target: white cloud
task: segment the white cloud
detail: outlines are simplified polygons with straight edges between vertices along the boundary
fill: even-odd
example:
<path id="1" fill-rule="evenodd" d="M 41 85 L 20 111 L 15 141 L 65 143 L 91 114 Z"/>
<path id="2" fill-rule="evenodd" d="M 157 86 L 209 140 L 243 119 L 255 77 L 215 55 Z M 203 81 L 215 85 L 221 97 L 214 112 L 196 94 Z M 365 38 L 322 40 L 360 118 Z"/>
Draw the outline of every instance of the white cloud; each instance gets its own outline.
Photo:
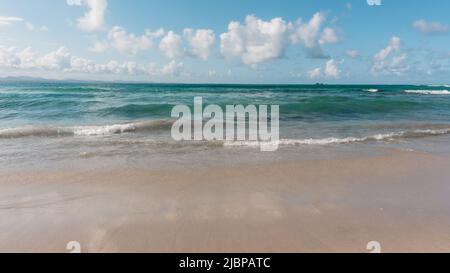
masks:
<path id="1" fill-rule="evenodd" d="M 120 63 L 116 61 L 111 61 L 105 64 L 97 64 L 94 61 L 72 55 L 66 47 L 61 47 L 56 50 L 43 55 L 40 55 L 32 50 L 32 48 L 28 47 L 21 51 L 14 48 L 10 48 L 0 47 L 0 67 L 5 68 L 23 70 L 38 70 L 62 72 L 95 73 L 105 73 L 134 75 L 139 74 L 147 74 L 148 72 L 147 68 L 133 62 L 128 62 Z"/>
<path id="2" fill-rule="evenodd" d="M 66 47 L 60 47 L 60 48 L 41 57 L 36 59 L 36 65 L 38 68 L 42 68 L 48 70 L 57 70 L 64 69 L 70 66 L 70 63 L 71 55 L 69 51 Z"/>
<path id="3" fill-rule="evenodd" d="M 374 57 L 374 63 L 372 69 L 373 73 L 394 74 L 399 75 L 409 69 L 408 65 L 406 63 L 408 57 L 406 53 L 402 52 L 401 47 L 401 39 L 396 36 L 392 37 L 387 46 L 379 51 Z"/>
<path id="4" fill-rule="evenodd" d="M 340 40 L 336 31 L 337 30 L 328 27 L 326 28 L 325 28 L 321 35 L 321 37 L 319 41 L 320 44 L 335 44 L 339 42 Z"/>
<path id="5" fill-rule="evenodd" d="M 320 77 L 321 77 L 322 74 L 321 69 L 322 68 L 314 68 L 316 69 L 309 70 L 307 73 L 310 79 L 316 79 Z"/>
<path id="6" fill-rule="evenodd" d="M 95 31 L 104 30 L 105 26 L 105 14 L 108 4 L 107 0 L 67 0 L 67 4 L 71 6 L 84 6 L 88 9 L 86 13 L 81 17 L 77 19 L 78 25 L 79 28 L 84 31 L 91 32 Z"/>
<path id="7" fill-rule="evenodd" d="M 13 47 L 8 47 L 0 46 L 0 68 L 7 69 L 10 71 L 19 71 L 24 72 L 49 71 L 63 73 L 98 74 L 132 75 L 131 76 L 141 75 L 148 76 L 179 76 L 184 68 L 183 63 L 173 60 L 163 66 L 159 67 L 153 63 L 145 65 L 134 62 L 119 62 L 115 60 L 100 64 L 88 59 L 72 55 L 66 47 L 61 47 L 54 51 L 41 55 L 34 51 L 29 47 L 22 50 L 18 50 Z"/>
<path id="8" fill-rule="evenodd" d="M 9 26 L 15 23 L 23 23 L 26 29 L 30 31 L 34 31 L 36 28 L 34 24 L 20 17 L 8 16 L 0 16 L 0 27 L 4 27 Z M 37 28 L 41 31 L 48 31 L 48 29 L 46 26 L 42 26 L 39 28 Z"/>
<path id="9" fill-rule="evenodd" d="M 0 16 L 0 27 L 4 26 L 8 26 L 12 24 L 17 22 L 21 22 L 24 21 L 23 19 L 19 17 L 7 16 Z"/>
<path id="10" fill-rule="evenodd" d="M 317 38 L 322 25 L 325 21 L 325 14 L 318 12 L 313 15 L 309 22 L 304 23 L 300 20 L 297 24 L 295 32 L 292 34 L 291 38 L 294 43 L 302 42 L 305 47 L 310 48 L 317 46 L 318 42 Z"/>
<path id="11" fill-rule="evenodd" d="M 328 61 L 327 60 L 324 71 L 325 76 L 338 79 L 340 77 L 341 71 L 339 68 L 339 64 L 343 62 L 337 62 L 336 60 L 332 59 Z"/>
<path id="12" fill-rule="evenodd" d="M 105 64 L 97 64 L 90 60 L 82 58 L 76 57 L 71 57 L 71 63 L 70 68 L 65 70 L 65 72 L 93 73 L 113 74 L 130 75 L 143 75 L 148 74 L 148 68 L 142 65 L 138 64 L 134 62 L 126 62 L 120 63 L 116 61 L 110 61 Z"/>
<path id="13" fill-rule="evenodd" d="M 392 37 L 387 47 L 384 48 L 379 51 L 374 57 L 376 61 L 384 61 L 390 55 L 394 52 L 398 52 L 400 49 L 401 44 L 401 40 L 399 37 L 395 36 L 393 37 Z"/>
<path id="14" fill-rule="evenodd" d="M 443 34 L 448 33 L 450 29 L 448 25 L 439 23 L 440 22 L 429 22 L 422 19 L 423 20 L 418 20 L 414 22 L 413 23 L 413 27 L 418 31 L 424 34 Z"/>
<path id="15" fill-rule="evenodd" d="M 316 12 L 313 16 L 308 22 L 302 22 L 302 20 L 297 21 L 294 31 L 290 38 L 293 44 L 297 44 L 299 43 L 303 45 L 309 58 L 329 58 L 324 53 L 322 45 L 327 44 L 335 44 L 340 40 L 335 29 L 328 27 L 321 32 L 322 28 L 326 21 L 326 17 L 324 13 L 320 12 Z"/>
<path id="16" fill-rule="evenodd" d="M 339 65 L 343 63 L 343 61 L 337 61 L 333 59 L 329 59 L 325 64 L 325 66 L 322 71 L 322 68 L 317 68 L 307 71 L 307 74 L 310 79 L 315 79 L 323 77 L 330 78 L 339 79 L 342 71 L 339 67 Z"/>
<path id="17" fill-rule="evenodd" d="M 160 29 L 154 32 L 147 30 L 143 36 L 137 36 L 131 33 L 128 33 L 123 27 L 115 26 L 109 31 L 108 36 L 108 42 L 97 42 L 92 48 L 91 46 L 91 51 L 99 52 L 103 52 L 109 47 L 116 48 L 119 52 L 132 55 L 135 55 L 141 51 L 149 50 L 154 44 L 154 39 L 158 38 L 164 34 L 164 30 Z"/>
<path id="18" fill-rule="evenodd" d="M 169 31 L 166 36 L 164 36 L 161 40 L 159 47 L 160 49 L 168 58 L 173 59 L 178 59 L 184 56 L 184 50 L 182 44 L 182 40 L 181 36 L 177 34 L 172 31 Z"/>
<path id="19" fill-rule="evenodd" d="M 33 51 L 31 47 L 28 47 L 21 51 L 16 53 L 14 48 L 10 48 L 8 52 L 10 54 L 9 56 L 5 56 L 6 61 L 5 66 L 10 66 L 15 68 L 24 69 L 28 69 L 36 67 L 35 61 L 36 57 L 36 53 Z"/>
<path id="20" fill-rule="evenodd" d="M 64 69 L 70 66 L 70 61 L 71 55 L 67 48 L 61 47 L 55 51 L 49 53 L 44 55 L 40 56 L 29 47 L 21 51 L 19 51 L 14 48 L 8 48 L 0 47 L 0 66 L 2 67 L 18 69 L 30 69 L 53 70 L 59 70 Z"/>
<path id="21" fill-rule="evenodd" d="M 261 63 L 269 61 L 283 57 L 288 44 L 287 38 L 291 25 L 287 23 L 281 18 L 275 18 L 269 21 L 264 21 L 253 15 L 246 16 L 245 25 L 242 25 L 238 22 L 231 22 L 228 27 L 228 32 L 221 34 L 221 51 L 222 55 L 228 58 L 240 58 L 243 63 L 251 66 L 255 66 Z"/>
<path id="22" fill-rule="evenodd" d="M 184 30 L 184 35 L 190 47 L 189 52 L 191 56 L 197 57 L 203 60 L 207 60 L 213 48 L 215 41 L 215 36 L 214 31 L 209 29 L 204 29 L 194 30 L 189 28 Z"/>
<path id="23" fill-rule="evenodd" d="M 169 59 L 179 59 L 187 55 L 195 58 L 199 58 L 203 60 L 207 60 L 213 49 L 215 39 L 215 35 L 213 31 L 208 29 L 200 29 L 196 30 L 187 28 L 183 31 L 184 36 L 179 35 L 172 31 L 166 33 L 162 28 L 155 31 L 146 30 L 144 34 L 140 36 L 127 32 L 123 27 L 115 26 L 108 33 L 106 41 L 98 41 L 88 49 L 93 52 L 103 52 L 110 48 L 113 48 L 124 54 L 135 55 L 139 52 L 149 50 L 159 43 L 159 48 Z M 183 45 L 183 37 L 184 37 L 188 47 L 186 50 Z"/>
<path id="24" fill-rule="evenodd" d="M 229 24 L 228 31 L 220 36 L 221 42 L 221 54 L 227 58 L 239 58 L 243 63 L 253 67 L 261 63 L 284 57 L 285 52 L 289 45 L 289 41 L 293 44 L 302 44 L 309 58 L 329 58 L 324 53 L 323 46 L 326 44 L 335 44 L 339 42 L 340 38 L 336 29 L 329 27 L 323 28 L 326 21 L 325 13 L 317 12 L 313 16 L 308 22 L 304 22 L 300 19 L 295 24 L 285 21 L 281 18 L 275 18 L 269 21 L 264 21 L 252 15 L 246 16 L 246 21 L 244 25 L 234 21 Z"/>
<path id="25" fill-rule="evenodd" d="M 162 75 L 169 76 L 179 76 L 183 68 L 183 63 L 173 60 L 163 67 L 161 71 Z"/>

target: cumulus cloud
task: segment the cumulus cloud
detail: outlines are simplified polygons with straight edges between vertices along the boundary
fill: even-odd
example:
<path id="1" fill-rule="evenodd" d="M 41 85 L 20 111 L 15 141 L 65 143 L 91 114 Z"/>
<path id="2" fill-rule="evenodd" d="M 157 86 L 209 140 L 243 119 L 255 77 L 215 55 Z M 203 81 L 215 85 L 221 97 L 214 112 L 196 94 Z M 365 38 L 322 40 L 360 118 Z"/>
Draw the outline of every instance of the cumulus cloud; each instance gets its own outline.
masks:
<path id="1" fill-rule="evenodd" d="M 108 4 L 107 0 L 66 0 L 68 5 L 73 6 L 83 6 L 87 8 L 87 12 L 81 17 L 77 19 L 77 24 L 80 29 L 84 31 L 91 32 L 102 30 L 104 30 L 105 26 L 105 14 Z"/>
<path id="2" fill-rule="evenodd" d="M 339 64 L 343 63 L 341 62 L 343 61 L 339 62 L 333 59 L 332 59 L 328 61 L 327 60 L 324 71 L 325 76 L 337 79 L 340 77 L 341 71 L 339 67 Z"/>
<path id="3" fill-rule="evenodd" d="M 303 45 L 307 53 L 308 57 L 313 58 L 328 58 L 328 56 L 324 54 L 323 45 L 328 44 L 335 44 L 340 40 L 335 29 L 328 27 L 322 31 L 323 26 L 326 22 L 326 18 L 325 14 L 321 12 L 316 12 L 313 16 L 308 22 L 303 22 L 302 20 L 298 20 L 295 26 L 294 32 L 290 36 L 292 43 L 297 44 L 299 43 Z"/>
<path id="4" fill-rule="evenodd" d="M 70 66 L 70 60 L 72 56 L 71 55 L 69 51 L 66 47 L 60 47 L 60 48 L 41 57 L 36 59 L 36 66 L 40 68 L 43 68 L 47 70 L 57 70 L 64 69 Z"/>
<path id="5" fill-rule="evenodd" d="M 129 74 L 146 73 L 146 68 L 137 64 L 131 62 L 119 63 L 115 61 L 112 61 L 105 64 L 98 64 L 91 60 L 72 55 L 66 47 L 61 47 L 56 50 L 43 55 L 39 54 L 29 47 L 22 50 L 18 50 L 15 48 L 11 48 L 0 47 L 0 67 L 5 68 L 27 70 L 41 70 L 48 71 L 69 72 L 92 73 L 113 73 L 117 74 L 124 73 Z"/>
<path id="6" fill-rule="evenodd" d="M 115 74 L 137 75 L 141 74 L 143 75 L 149 73 L 146 67 L 142 65 L 138 64 L 134 62 L 124 62 L 110 61 L 105 64 L 97 64 L 90 60 L 78 57 L 71 57 L 71 63 L 70 68 L 64 70 L 64 72 L 92 73 Z"/>
<path id="7" fill-rule="evenodd" d="M 310 79 L 314 79 L 321 78 L 321 77 L 339 79 L 341 74 L 341 70 L 338 66 L 344 62 L 342 61 L 338 61 L 334 59 L 329 59 L 325 64 L 325 66 L 322 71 L 322 68 L 316 68 L 308 71 L 307 74 Z"/>
<path id="8" fill-rule="evenodd" d="M 321 37 L 319 41 L 320 44 L 335 44 L 339 42 L 340 40 L 337 33 L 335 29 L 327 27 L 328 28 L 325 28 L 321 35 Z"/>
<path id="9" fill-rule="evenodd" d="M 321 69 L 322 68 L 314 68 L 316 69 L 309 70 L 307 73 L 310 79 L 316 79 L 320 77 L 321 77 L 322 74 Z"/>
<path id="10" fill-rule="evenodd" d="M 304 23 L 300 20 L 295 24 L 286 21 L 281 18 L 276 18 L 266 21 L 252 15 L 247 16 L 244 23 L 233 21 L 229 23 L 227 32 L 220 34 L 220 52 L 226 59 L 239 59 L 243 64 L 253 67 L 283 57 L 289 45 L 301 43 L 307 50 L 309 57 L 320 58 L 328 57 L 323 53 L 323 44 L 334 44 L 340 41 L 337 30 L 329 27 L 323 27 L 326 19 L 324 14 L 319 12 L 314 15 L 309 22 Z M 214 48 L 216 35 L 212 29 L 196 29 L 186 28 L 181 35 L 171 31 L 166 32 L 162 29 L 152 32 L 147 30 L 144 35 L 139 36 L 128 32 L 122 27 L 116 26 L 109 31 L 106 41 L 98 41 L 88 49 L 94 52 L 103 52 L 109 48 L 114 48 L 123 53 L 133 55 L 151 48 L 158 43 L 160 51 L 171 60 L 178 60 L 187 56 L 204 60 L 208 60 Z M 80 5 L 89 0 L 67 0 L 73 5 Z"/>
<path id="11" fill-rule="evenodd" d="M 183 68 L 183 63 L 173 60 L 170 62 L 162 68 L 161 73 L 162 71 L 162 75 L 169 76 L 179 76 Z"/>
<path id="12" fill-rule="evenodd" d="M 231 22 L 228 27 L 228 32 L 221 34 L 220 38 L 221 42 L 221 54 L 227 58 L 239 58 L 244 64 L 252 66 L 265 62 L 283 57 L 288 44 L 288 36 L 290 24 L 285 22 L 282 18 L 275 18 L 269 21 L 264 21 L 252 15 L 246 17 L 244 26 L 237 22 Z"/>
<path id="13" fill-rule="evenodd" d="M 393 36 L 390 40 L 387 46 L 374 55 L 374 63 L 372 69 L 373 72 L 377 73 L 390 74 L 394 74 L 399 75 L 409 69 L 409 68 L 406 62 L 408 57 L 406 53 L 401 50 L 401 40 L 398 36 Z"/>
<path id="14" fill-rule="evenodd" d="M 135 55 L 141 51 L 149 50 L 154 44 L 154 40 L 164 34 L 164 30 L 160 29 L 154 32 L 146 30 L 145 34 L 141 36 L 137 36 L 131 33 L 129 33 L 123 28 L 118 26 L 114 26 L 108 33 L 108 42 L 96 43 L 90 50 L 97 52 L 101 52 L 105 50 L 109 47 L 116 48 L 119 52 L 132 55 Z"/>
<path id="15" fill-rule="evenodd" d="M 213 48 L 215 41 L 215 35 L 213 30 L 207 29 L 203 29 L 195 30 L 188 28 L 184 30 L 184 35 L 189 45 L 189 55 L 199 58 L 203 60 L 207 60 Z"/>
<path id="16" fill-rule="evenodd" d="M 70 60 L 71 56 L 67 48 L 61 47 L 56 50 L 44 55 L 39 55 L 35 52 L 29 47 L 21 51 L 19 51 L 14 48 L 8 48 L 0 47 L 0 66 L 4 67 L 20 69 L 32 69 L 55 70 L 59 70 L 67 68 L 70 64 Z"/>
<path id="17" fill-rule="evenodd" d="M 162 28 L 155 31 L 146 30 L 144 34 L 139 36 L 132 33 L 127 32 L 123 27 L 115 26 L 108 32 L 107 39 L 103 41 L 99 41 L 93 44 L 88 50 L 99 53 L 111 48 L 113 48 L 124 54 L 135 55 L 142 51 L 149 50 L 159 43 L 159 48 L 163 54 L 172 60 L 180 59 L 186 56 L 207 60 L 212 52 L 215 42 L 215 35 L 212 29 L 194 29 L 188 28 L 184 29 L 182 36 L 172 31 L 165 32 Z"/>
<path id="18" fill-rule="evenodd" d="M 30 47 L 20 50 L 13 47 L 8 47 L 0 46 L 0 68 L 6 68 L 12 71 L 16 70 L 25 71 L 50 71 L 62 73 L 100 74 L 134 75 L 161 76 L 179 76 L 183 70 L 183 63 L 174 60 L 163 66 L 159 67 L 153 63 L 145 65 L 134 62 L 119 62 L 114 60 L 104 63 L 97 63 L 92 60 L 73 55 L 66 47 L 61 47 L 54 51 L 44 54 L 40 54 L 36 52 Z"/>
<path id="19" fill-rule="evenodd" d="M 429 22 L 422 19 L 423 20 L 418 20 L 416 21 L 412 24 L 415 29 L 420 32 L 424 34 L 445 34 L 449 32 L 449 26 L 445 24 L 442 24 L 438 22 Z"/>
<path id="20" fill-rule="evenodd" d="M 181 36 L 177 34 L 172 31 L 169 31 L 161 40 L 159 47 L 160 49 L 168 58 L 173 59 L 178 59 L 184 56 L 183 42 Z"/>

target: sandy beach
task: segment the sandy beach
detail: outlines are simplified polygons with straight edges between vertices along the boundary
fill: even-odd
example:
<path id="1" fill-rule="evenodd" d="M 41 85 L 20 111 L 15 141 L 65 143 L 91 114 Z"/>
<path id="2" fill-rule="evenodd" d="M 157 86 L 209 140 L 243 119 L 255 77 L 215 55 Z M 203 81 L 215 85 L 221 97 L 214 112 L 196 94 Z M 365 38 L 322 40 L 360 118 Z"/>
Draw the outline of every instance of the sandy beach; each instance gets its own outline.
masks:
<path id="1" fill-rule="evenodd" d="M 90 171 L 70 170 L 2 172 L 0 178 L 0 252 L 67 252 L 66 245 L 69 241 L 79 241 L 83 252 L 368 252 L 366 246 L 369 241 L 379 241 L 383 252 L 448 252 L 450 248 L 450 207 L 449 158 L 423 153 L 394 151 L 382 156 L 364 156 L 348 159 L 293 161 L 270 164 L 259 164 L 233 168 L 203 168 L 159 170 L 120 168 Z"/>

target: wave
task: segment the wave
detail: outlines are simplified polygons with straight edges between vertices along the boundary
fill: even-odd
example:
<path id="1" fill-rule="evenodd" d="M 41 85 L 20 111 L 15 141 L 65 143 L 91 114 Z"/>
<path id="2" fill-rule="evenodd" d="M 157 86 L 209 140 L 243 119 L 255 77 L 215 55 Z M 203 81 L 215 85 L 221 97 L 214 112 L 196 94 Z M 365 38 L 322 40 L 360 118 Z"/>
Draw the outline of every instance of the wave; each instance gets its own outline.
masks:
<path id="1" fill-rule="evenodd" d="M 439 87 L 450 88 L 450 85 L 448 84 L 444 84 L 442 85 L 429 85 L 429 87 Z"/>
<path id="2" fill-rule="evenodd" d="M 0 129 L 0 139 L 11 139 L 29 137 L 85 137 L 108 136 L 127 133 L 142 132 L 162 130 L 170 130 L 174 120 L 165 119 L 167 120 L 157 120 L 139 121 L 130 123 L 93 126 L 57 127 L 47 126 L 31 126 L 15 128 Z M 346 137 L 340 138 L 336 137 L 322 138 L 288 139 L 280 139 L 277 145 L 284 146 L 321 145 L 346 144 L 381 141 L 391 141 L 404 139 L 430 137 L 433 136 L 446 135 L 450 134 L 450 127 L 447 125 L 435 125 L 434 128 L 415 129 L 358 137 Z M 220 145 L 227 147 L 240 146 L 255 147 L 259 147 L 261 143 L 257 141 L 185 141 L 183 142 L 175 142 L 174 145 L 184 146 L 189 144 L 200 145 L 211 145 L 215 146 Z M 136 139 L 124 139 L 125 142 L 130 141 L 137 142 L 133 144 L 140 144 L 144 140 Z M 145 139 L 145 143 L 149 142 L 160 144 L 157 140 Z M 123 140 L 113 140 L 117 142 Z"/>
<path id="3" fill-rule="evenodd" d="M 448 90 L 405 90 L 404 92 L 406 93 L 413 94 L 430 95 L 450 95 L 450 91 Z"/>
<path id="4" fill-rule="evenodd" d="M 364 89 L 363 91 L 374 93 L 376 93 L 380 91 L 379 89 Z"/>
<path id="5" fill-rule="evenodd" d="M 314 145 L 318 146 L 322 145 L 343 144 L 359 143 L 363 142 L 376 141 L 390 141 L 398 139 L 417 138 L 450 134 L 450 128 L 443 129 L 430 129 L 418 130 L 395 132 L 383 134 L 377 134 L 369 136 L 363 137 L 329 138 L 315 139 L 311 138 L 305 139 L 282 139 L 277 142 L 279 146 L 291 146 Z M 263 143 L 255 141 L 233 141 L 231 142 L 225 142 L 223 146 L 228 146 L 232 147 L 237 146 L 258 147 Z"/>
<path id="6" fill-rule="evenodd" d="M 73 131 L 68 128 L 63 128 L 44 126 L 31 126 L 27 127 L 15 128 L 0 129 L 0 138 L 17 138 L 33 136 L 42 136 L 40 137 L 49 136 L 47 137 L 54 136 L 68 136 L 73 135 Z"/>
<path id="7" fill-rule="evenodd" d="M 142 121 L 130 123 L 95 126 L 84 126 L 64 127 L 42 126 L 31 126 L 15 128 L 0 129 L 0 138 L 15 138 L 30 137 L 34 136 L 39 137 L 77 136 L 104 136 L 127 133 L 131 132 L 146 131 L 171 128 L 173 120 L 151 120 L 149 121 Z"/>

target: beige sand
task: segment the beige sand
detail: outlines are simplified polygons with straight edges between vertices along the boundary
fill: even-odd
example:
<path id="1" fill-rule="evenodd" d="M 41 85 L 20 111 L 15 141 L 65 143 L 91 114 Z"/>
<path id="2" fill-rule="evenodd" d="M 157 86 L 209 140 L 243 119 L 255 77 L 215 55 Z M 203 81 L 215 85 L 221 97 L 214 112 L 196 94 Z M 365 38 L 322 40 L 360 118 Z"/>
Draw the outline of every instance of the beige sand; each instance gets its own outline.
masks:
<path id="1" fill-rule="evenodd" d="M 412 153 L 394 153 L 381 157 L 284 163 L 228 169 L 206 169 L 155 171 L 119 169 L 90 172 L 70 171 L 3 173 L 0 178 L 0 252 L 64 252 L 68 241 L 80 241 L 83 252 L 368 252 L 365 245 L 370 241 L 379 241 L 384 252 L 450 252 L 450 182 L 449 159 L 436 156 Z"/>

